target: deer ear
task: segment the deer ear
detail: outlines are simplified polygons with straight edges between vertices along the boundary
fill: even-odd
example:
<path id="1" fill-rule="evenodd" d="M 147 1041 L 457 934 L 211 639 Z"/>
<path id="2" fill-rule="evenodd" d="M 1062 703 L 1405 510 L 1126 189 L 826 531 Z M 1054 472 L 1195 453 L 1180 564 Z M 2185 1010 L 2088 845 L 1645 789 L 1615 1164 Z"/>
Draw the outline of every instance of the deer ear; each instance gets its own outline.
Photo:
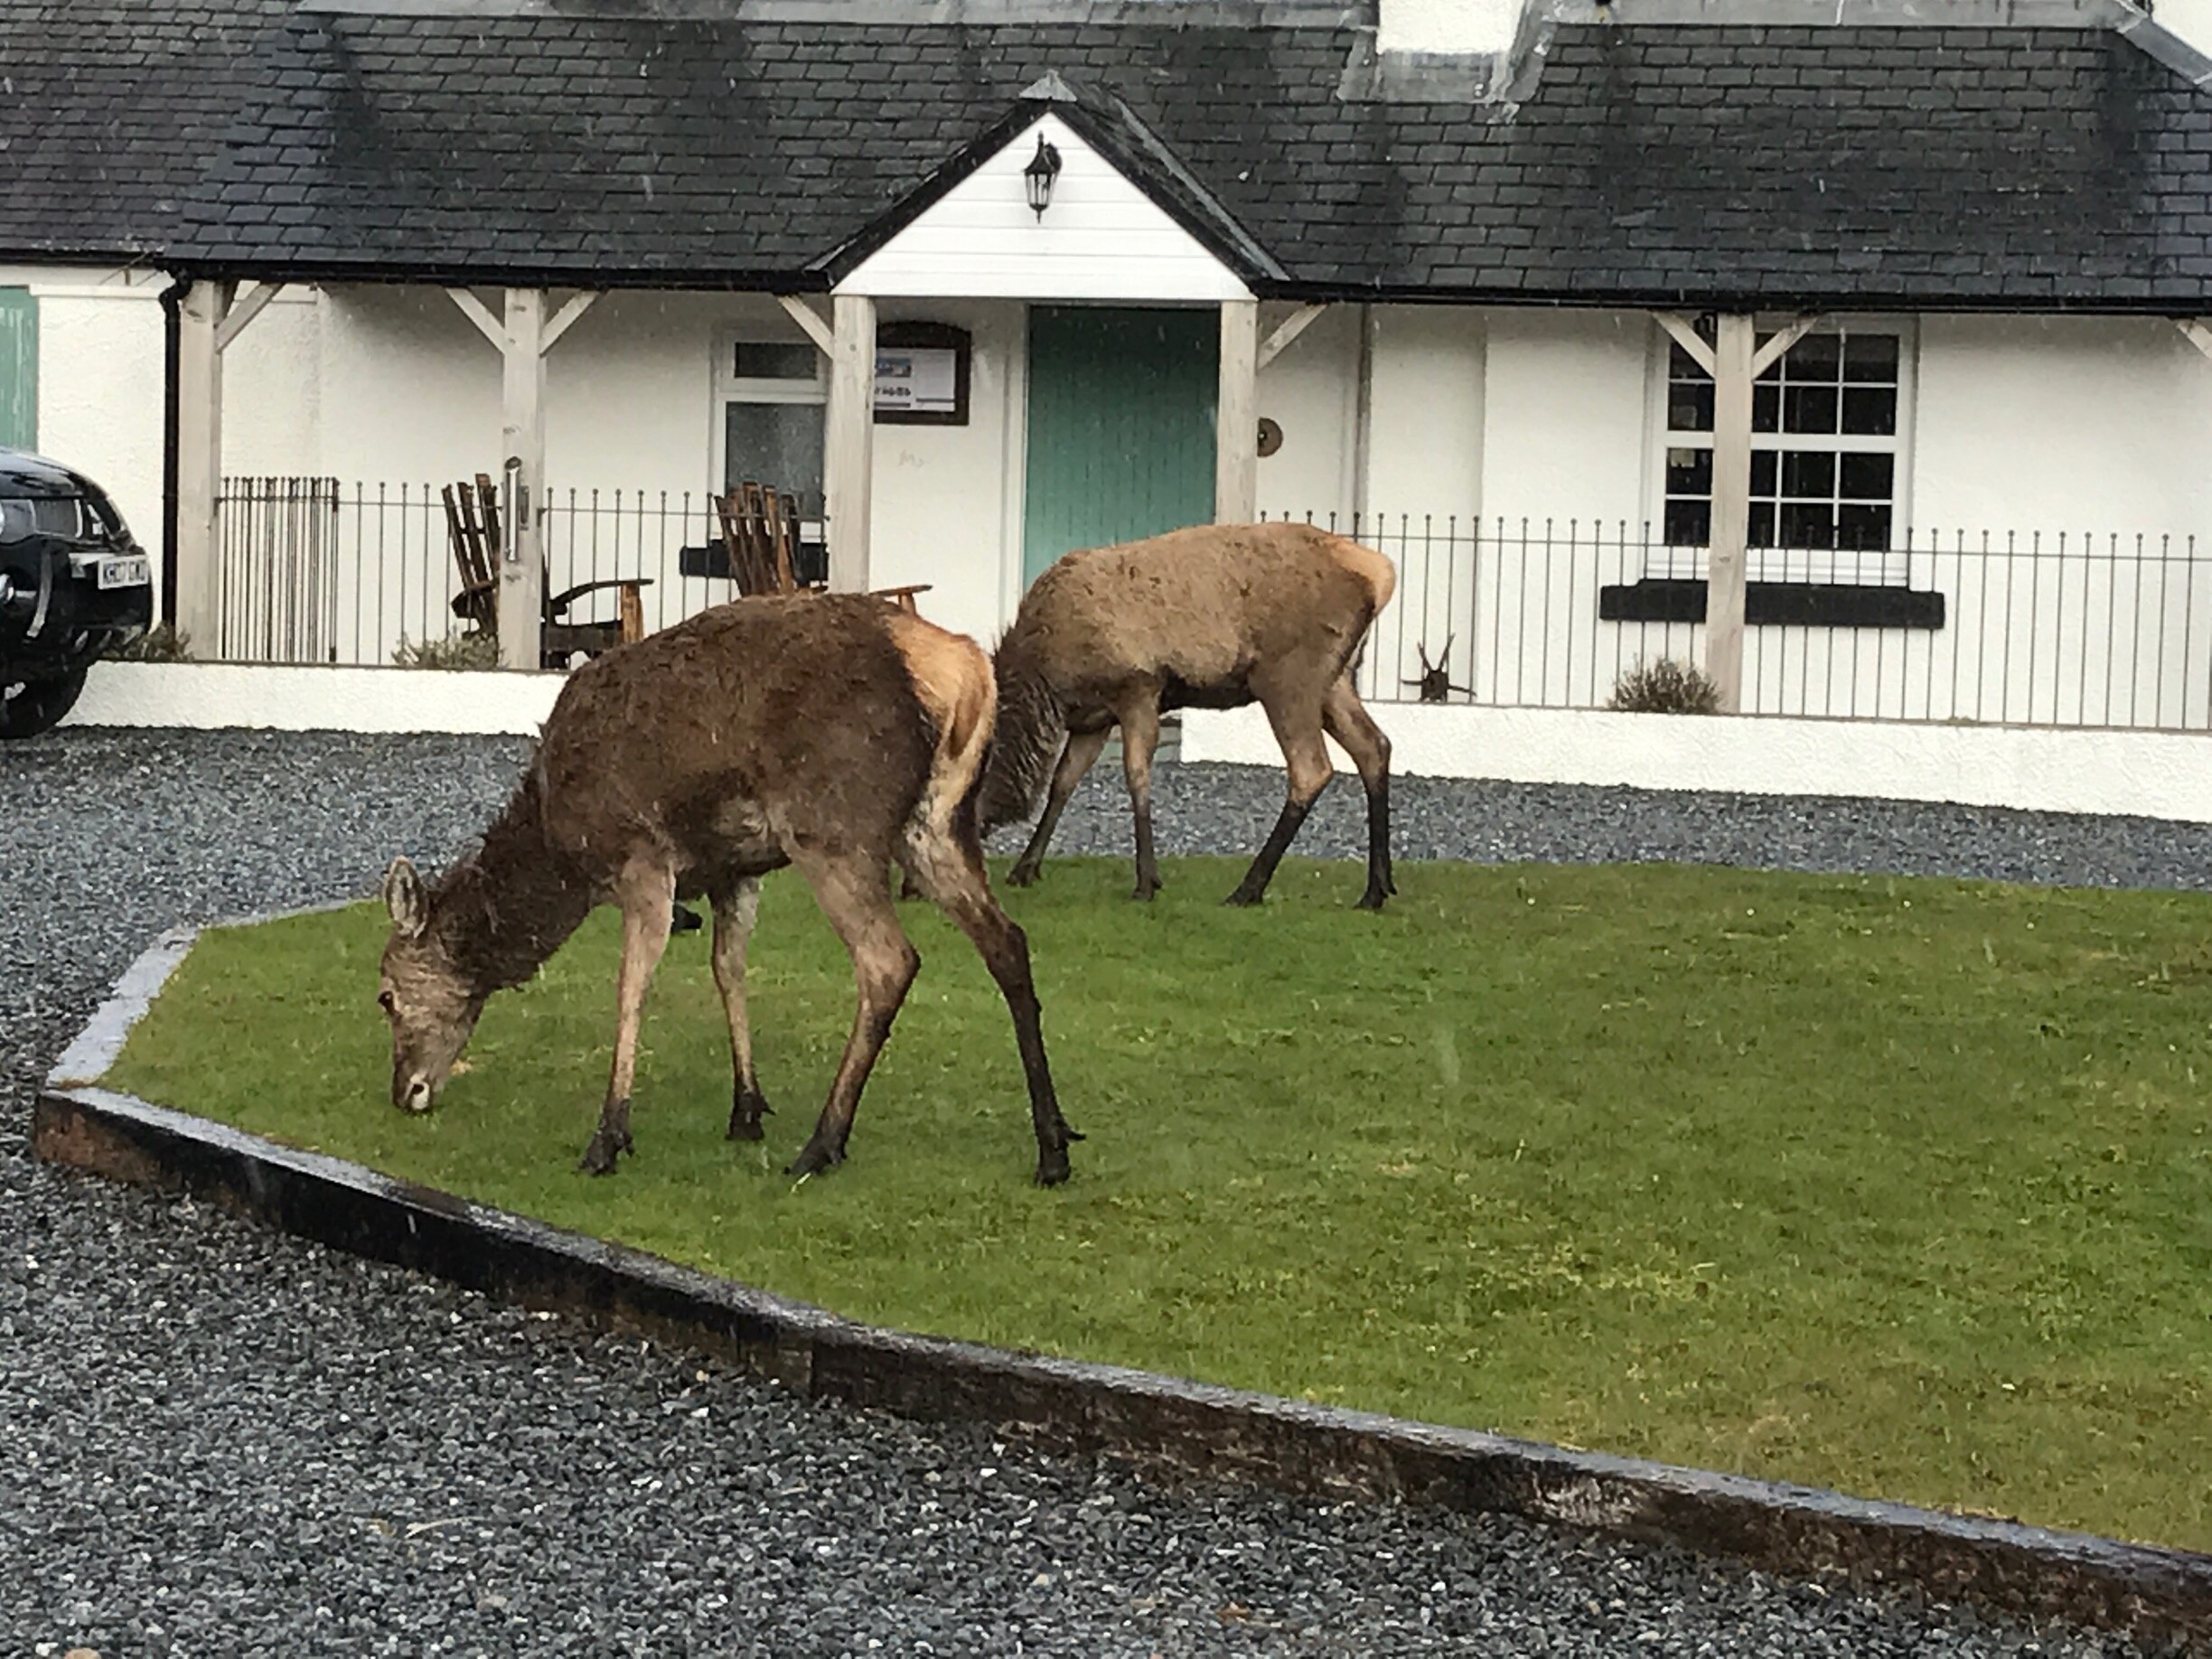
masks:
<path id="1" fill-rule="evenodd" d="M 394 858 L 383 879 L 382 895 L 396 930 L 409 937 L 420 936 L 428 924 L 428 897 L 423 882 L 409 860 L 403 856 Z"/>

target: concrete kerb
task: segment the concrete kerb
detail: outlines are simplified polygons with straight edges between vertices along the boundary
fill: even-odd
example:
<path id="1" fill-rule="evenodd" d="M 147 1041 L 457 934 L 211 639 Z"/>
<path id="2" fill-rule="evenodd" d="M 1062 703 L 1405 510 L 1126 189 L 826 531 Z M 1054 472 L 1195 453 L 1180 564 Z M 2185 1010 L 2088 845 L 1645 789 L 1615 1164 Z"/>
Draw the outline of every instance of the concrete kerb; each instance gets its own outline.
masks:
<path id="1" fill-rule="evenodd" d="M 1053 1450 L 1117 1457 L 1159 1479 L 1223 1481 L 1330 1499 L 1437 1504 L 1674 1546 L 1786 1576 L 1912 1588 L 1931 1598 L 1969 1601 L 1999 1615 L 2121 1633 L 2155 1652 L 2212 1654 L 2212 1556 L 1904 1505 L 1312 1404 L 1120 1368 L 881 1329 L 658 1258 L 155 1105 L 97 1085 L 130 1031 L 197 937 L 192 928 L 164 933 L 133 965 L 58 1064 L 35 1101 L 32 1139 L 35 1156 L 120 1181 L 184 1193 L 331 1247 L 439 1277 L 483 1293 L 706 1351 L 810 1395 L 918 1419 L 979 1422 Z"/>

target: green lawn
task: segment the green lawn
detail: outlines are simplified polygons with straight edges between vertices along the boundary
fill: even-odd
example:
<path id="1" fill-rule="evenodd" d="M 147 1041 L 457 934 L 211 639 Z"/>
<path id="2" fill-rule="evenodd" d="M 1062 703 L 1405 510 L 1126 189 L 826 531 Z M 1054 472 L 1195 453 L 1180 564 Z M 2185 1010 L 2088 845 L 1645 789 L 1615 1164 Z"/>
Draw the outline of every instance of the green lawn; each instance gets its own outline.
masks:
<path id="1" fill-rule="evenodd" d="M 776 1110 L 766 1147 L 725 1142 L 729 1067 L 703 933 L 673 942 L 647 1015 L 633 1158 L 611 1180 L 574 1173 L 596 1114 L 611 1031 L 616 919 L 603 910 L 530 988 L 494 999 L 438 1114 L 410 1120 L 387 1104 L 389 1045 L 373 995 L 384 924 L 375 906 L 205 936 L 133 1038 L 110 1081 L 147 1097 L 792 1294 L 872 1322 L 1139 1366 L 1298 1397 L 2203 1550 L 2212 1538 L 2212 899 L 1676 867 L 1401 866 L 1402 896 L 1381 917 L 1354 912 L 1355 868 L 1289 861 L 1261 911 L 1221 907 L 1242 861 L 1171 860 L 1155 907 L 1130 904 L 1124 861 L 1054 861 L 1039 888 L 1006 895 L 1034 942 L 1048 1042 L 1077 1145 L 1069 1186 L 1032 1187 L 1034 1149 L 1010 1026 L 979 961 L 933 910 L 903 904 L 925 965 L 861 1107 L 846 1166 L 798 1186 L 777 1173 L 809 1133 L 851 1017 L 848 966 L 801 883 L 770 881 L 750 977 L 763 1082 Z"/>

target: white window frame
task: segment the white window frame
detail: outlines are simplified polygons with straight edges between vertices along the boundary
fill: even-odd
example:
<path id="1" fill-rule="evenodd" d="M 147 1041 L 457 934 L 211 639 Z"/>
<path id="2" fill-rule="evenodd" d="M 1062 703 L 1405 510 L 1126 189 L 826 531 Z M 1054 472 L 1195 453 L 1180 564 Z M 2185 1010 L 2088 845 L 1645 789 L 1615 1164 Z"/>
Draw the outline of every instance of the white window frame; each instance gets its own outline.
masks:
<path id="1" fill-rule="evenodd" d="M 1917 317 L 1877 314 L 1824 313 L 1811 333 L 1885 333 L 1898 336 L 1897 431 L 1891 436 L 1754 434 L 1754 448 L 1787 446 L 1832 452 L 1893 455 L 1889 558 L 1823 549 L 1751 548 L 1748 550 L 1747 580 L 1820 585 L 1855 581 L 1902 584 L 1907 578 L 1907 550 L 1911 543 L 1912 464 L 1915 445 L 1919 331 Z M 1711 447 L 1711 434 L 1673 434 L 1668 421 L 1672 338 L 1655 320 L 1650 324 L 1647 382 L 1647 452 L 1645 491 L 1652 530 L 1644 571 L 1647 578 L 1704 579 L 1709 549 L 1665 541 L 1667 453 L 1673 447 Z M 1754 327 L 1761 335 L 1778 331 L 1799 320 L 1792 314 L 1759 313 Z"/>
<path id="2" fill-rule="evenodd" d="M 813 342 L 801 335 L 763 327 L 724 330 L 717 343 L 710 421 L 710 476 L 727 485 L 727 404 L 736 403 L 764 405 L 814 405 L 823 408 L 825 424 L 830 377 L 828 361 Z M 813 379 L 739 376 L 735 370 L 739 346 L 804 347 L 812 353 Z M 819 540 L 824 532 L 824 521 L 815 517 L 801 520 L 801 533 L 806 540 Z"/>

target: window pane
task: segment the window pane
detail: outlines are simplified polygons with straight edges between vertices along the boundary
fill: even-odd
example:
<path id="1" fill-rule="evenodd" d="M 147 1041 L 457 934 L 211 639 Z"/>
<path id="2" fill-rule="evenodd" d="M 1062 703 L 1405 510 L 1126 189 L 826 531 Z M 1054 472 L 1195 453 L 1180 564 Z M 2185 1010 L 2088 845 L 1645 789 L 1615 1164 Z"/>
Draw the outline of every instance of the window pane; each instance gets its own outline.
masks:
<path id="1" fill-rule="evenodd" d="M 1668 449 L 1665 487 L 1668 495 L 1711 495 L 1712 475 L 1712 452 L 1708 448 L 1679 446 Z"/>
<path id="2" fill-rule="evenodd" d="M 1671 500 L 1665 505 L 1664 535 L 1667 544 L 1678 546 L 1704 546 L 1710 539 L 1710 503 L 1702 500 Z"/>
<path id="3" fill-rule="evenodd" d="M 822 510 L 824 408 L 817 404 L 759 404 L 731 401 L 726 405 L 725 491 L 743 482 L 755 482 L 799 499 L 801 511 L 816 514 Z"/>
<path id="4" fill-rule="evenodd" d="M 1708 432 L 1712 429 L 1714 416 L 1714 385 L 1709 379 L 1701 382 L 1673 382 L 1669 389 L 1669 426 L 1671 430 L 1683 432 Z"/>
<path id="5" fill-rule="evenodd" d="M 1781 467 L 1782 494 L 1786 497 L 1813 497 L 1825 501 L 1834 494 L 1837 456 L 1832 453 L 1815 451 L 1792 451 L 1783 453 Z"/>
<path id="6" fill-rule="evenodd" d="M 1842 431 L 1855 436 L 1894 436 L 1896 429 L 1898 392 L 1892 388 L 1846 388 L 1842 394 Z"/>
<path id="7" fill-rule="evenodd" d="M 1750 509 L 1748 545 L 1752 548 L 1773 548 L 1776 544 L 1776 508 L 1770 503 L 1755 502 Z"/>
<path id="8" fill-rule="evenodd" d="M 1838 393 L 1832 387 L 1811 387 L 1791 386 L 1785 392 L 1785 431 L 1795 434 L 1832 434 L 1837 431 Z"/>
<path id="9" fill-rule="evenodd" d="M 1898 375 L 1899 361 L 1899 337 L 1894 334 L 1881 333 L 1864 333 L 1851 335 L 1846 342 L 1844 360 L 1846 380 L 1857 381 L 1871 380 L 1895 383 Z"/>
<path id="10" fill-rule="evenodd" d="M 1778 431 L 1782 391 L 1780 386 L 1754 386 L 1753 427 L 1755 432 L 1771 434 Z"/>
<path id="11" fill-rule="evenodd" d="M 1770 449 L 1754 450 L 1751 462 L 1750 488 L 1753 495 L 1771 497 L 1776 493 L 1777 452 Z"/>
<path id="12" fill-rule="evenodd" d="M 1841 457 L 1841 486 L 1838 493 L 1848 500 L 1889 501 L 1892 492 L 1895 457 L 1884 453 L 1846 454 Z"/>
<path id="13" fill-rule="evenodd" d="M 1708 377 L 1679 343 L 1670 345 L 1670 377 L 1679 380 L 1692 380 Z"/>
<path id="14" fill-rule="evenodd" d="M 1891 509 L 1887 506 L 1863 506 L 1845 505 L 1839 509 L 1836 517 L 1836 538 L 1839 548 L 1855 550 L 1880 550 L 1889 548 L 1891 528 Z"/>
<path id="15" fill-rule="evenodd" d="M 1834 524 L 1833 511 L 1826 504 L 1785 503 L 1780 510 L 1780 528 L 1783 545 L 1789 548 L 1826 548 L 1833 545 Z"/>
<path id="16" fill-rule="evenodd" d="M 1791 383 L 1818 382 L 1835 383 L 1841 377 L 1843 342 L 1837 335 L 1815 333 L 1802 338 L 1786 355 L 1786 377 Z"/>
<path id="17" fill-rule="evenodd" d="M 815 381 L 818 377 L 818 350 L 811 343 L 773 343 L 740 342 L 735 347 L 735 374 L 741 379 L 783 380 Z"/>

